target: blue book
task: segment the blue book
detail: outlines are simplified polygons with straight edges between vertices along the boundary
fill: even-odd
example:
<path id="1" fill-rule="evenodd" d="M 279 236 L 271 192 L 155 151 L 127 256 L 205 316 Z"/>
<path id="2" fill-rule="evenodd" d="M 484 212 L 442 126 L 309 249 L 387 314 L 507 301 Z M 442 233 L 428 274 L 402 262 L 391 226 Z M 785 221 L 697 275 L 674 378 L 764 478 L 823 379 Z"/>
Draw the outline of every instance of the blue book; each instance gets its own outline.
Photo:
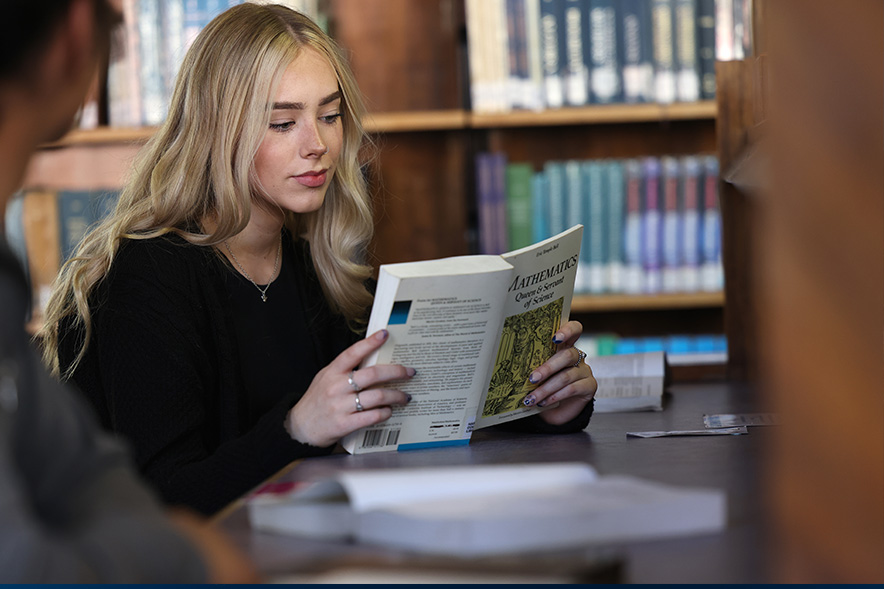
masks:
<path id="1" fill-rule="evenodd" d="M 74 252 L 90 226 L 92 222 L 91 203 L 91 193 L 87 191 L 59 191 L 57 198 L 59 217 L 60 240 L 61 250 L 61 263 L 67 261 Z"/>
<path id="2" fill-rule="evenodd" d="M 547 174 L 544 170 L 540 172 L 535 172 L 532 178 L 532 208 L 533 212 L 532 225 L 532 238 L 534 243 L 544 240 L 552 236 L 549 230 L 549 210 L 548 206 L 549 198 L 549 186 Z"/>
<path id="3" fill-rule="evenodd" d="M 606 202 L 607 196 L 604 183 L 604 168 L 602 160 L 586 160 L 584 167 L 584 180 L 586 188 L 587 211 L 584 234 L 589 233 L 588 272 L 588 291 L 593 294 L 603 294 L 606 290 L 607 240 L 608 232 L 606 210 Z"/>
<path id="4" fill-rule="evenodd" d="M 620 7 L 618 32 L 621 40 L 622 58 L 623 98 L 626 103 L 654 102 L 654 77 L 652 25 L 650 7 L 650 0 L 620 0 Z"/>
<path id="5" fill-rule="evenodd" d="M 606 220 L 605 225 L 607 229 L 606 250 L 607 254 L 606 269 L 606 285 L 608 291 L 618 293 L 623 291 L 623 277 L 625 262 L 625 253 L 623 247 L 623 238 L 626 213 L 626 191 L 623 164 L 621 160 L 607 160 L 604 165 L 606 200 Z"/>
<path id="6" fill-rule="evenodd" d="M 565 176 L 564 163 L 560 161 L 549 161 L 543 166 L 545 171 L 548 184 L 548 197 L 547 201 L 548 217 L 548 231 L 550 235 L 556 235 L 569 227 L 566 215 L 566 181 Z"/>
<path id="7" fill-rule="evenodd" d="M 642 259 L 645 276 L 645 294 L 655 294 L 662 291 L 662 232 L 661 181 L 661 169 L 660 160 L 655 157 L 648 157 L 643 160 L 644 183 L 643 198 L 643 217 L 642 221 L 643 243 Z"/>
<path id="8" fill-rule="evenodd" d="M 716 38 L 715 21 L 715 0 L 698 0 L 697 7 L 697 47 L 701 96 L 702 100 L 711 100 L 715 98 L 716 92 L 715 61 Z"/>
<path id="9" fill-rule="evenodd" d="M 541 33 L 540 38 L 545 105 L 549 108 L 559 108 L 565 105 L 564 91 L 564 81 L 566 62 L 564 0 L 541 0 L 540 15 Z"/>
<path id="10" fill-rule="evenodd" d="M 684 290 L 681 277 L 683 260 L 683 210 L 680 204 L 680 168 L 678 160 L 674 157 L 668 156 L 661 158 L 661 197 L 663 213 L 661 242 L 662 246 L 662 291 L 671 293 Z"/>
<path id="11" fill-rule="evenodd" d="M 721 219 L 718 196 L 719 163 L 716 157 L 706 155 L 703 159 L 704 169 L 702 226 L 701 261 L 701 289 L 705 291 L 721 291 L 724 286 L 724 279 L 721 252 Z"/>
<path id="12" fill-rule="evenodd" d="M 652 30 L 655 82 L 654 91 L 655 101 L 664 104 L 673 102 L 677 97 L 675 51 L 674 18 L 674 9 L 673 0 L 652 0 Z"/>
<path id="13" fill-rule="evenodd" d="M 25 196 L 25 192 L 19 191 L 11 197 L 6 206 L 4 221 L 4 228 L 6 240 L 13 253 L 16 256 L 27 277 L 29 266 L 28 254 L 23 221 L 23 213 Z"/>
<path id="14" fill-rule="evenodd" d="M 700 204 L 700 160 L 694 156 L 686 156 L 681 159 L 683 236 L 682 269 L 682 278 L 683 290 L 687 292 L 695 292 L 699 290 L 700 276 L 701 213 Z"/>
<path id="15" fill-rule="evenodd" d="M 628 159 L 623 162 L 626 205 L 626 214 L 624 224 L 623 242 L 624 260 L 623 291 L 628 294 L 639 294 L 644 292 L 644 273 L 643 254 L 644 247 L 643 240 L 644 234 L 642 230 L 643 218 L 643 198 L 642 194 L 644 181 L 641 162 L 637 159 Z"/>
<path id="16" fill-rule="evenodd" d="M 590 64 L 588 60 L 589 52 L 588 42 L 589 34 L 584 17 L 587 5 L 587 0 L 565 0 L 565 64 L 565 102 L 572 106 L 581 106 L 589 103 L 589 80 Z"/>
<path id="17" fill-rule="evenodd" d="M 504 0 L 507 31 L 507 58 L 508 68 L 507 101 L 510 106 L 517 109 L 529 108 L 530 95 L 527 89 L 530 85 L 529 60 L 527 45 L 526 12 L 526 6 L 524 0 Z"/>
<path id="18" fill-rule="evenodd" d="M 591 60 L 590 66 L 591 88 L 591 102 L 599 104 L 618 102 L 623 100 L 621 58 L 619 49 L 618 18 L 615 0 L 589 0 L 589 8 L 588 21 L 590 30 Z"/>

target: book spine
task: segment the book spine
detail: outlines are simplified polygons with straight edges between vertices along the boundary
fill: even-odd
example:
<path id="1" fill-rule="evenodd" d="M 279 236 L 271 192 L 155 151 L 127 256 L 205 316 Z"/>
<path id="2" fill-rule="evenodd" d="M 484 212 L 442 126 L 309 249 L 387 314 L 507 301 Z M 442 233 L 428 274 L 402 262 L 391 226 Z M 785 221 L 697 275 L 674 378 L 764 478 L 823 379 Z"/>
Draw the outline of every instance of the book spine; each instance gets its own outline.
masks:
<path id="1" fill-rule="evenodd" d="M 525 109 L 529 107 L 529 96 L 527 90 L 529 80 L 526 29 L 525 0 L 505 0 L 505 15 L 507 26 L 507 57 L 509 78 L 507 91 L 509 104 L 512 108 Z"/>
<path id="2" fill-rule="evenodd" d="M 624 290 L 623 280 L 625 261 L 625 257 L 623 249 L 626 209 L 625 186 L 623 163 L 619 160 L 610 160 L 605 163 L 605 189 L 608 196 L 606 209 L 607 217 L 605 224 L 608 231 L 607 238 L 606 286 L 608 291 L 618 293 Z"/>
<path id="3" fill-rule="evenodd" d="M 629 294 L 639 294 L 644 292 L 644 272 L 642 254 L 644 248 L 643 241 L 642 221 L 643 217 L 642 204 L 643 172 L 640 161 L 636 159 L 629 159 L 624 162 L 625 189 L 626 203 L 626 216 L 624 225 L 623 248 L 625 260 L 623 291 Z"/>
<path id="4" fill-rule="evenodd" d="M 90 193 L 83 191 L 60 191 L 57 199 L 59 221 L 61 252 L 61 262 L 63 263 L 68 260 L 85 234 L 91 223 L 90 206 Z"/>
<path id="5" fill-rule="evenodd" d="M 588 206 L 587 223 L 588 231 L 590 235 L 589 246 L 588 291 L 593 294 L 603 294 L 606 290 L 607 242 L 608 228 L 606 224 L 606 195 L 603 179 L 603 163 L 599 160 L 587 160 L 584 166 L 584 174 Z"/>
<path id="6" fill-rule="evenodd" d="M 654 96 L 653 41 L 649 0 L 622 0 L 618 17 L 622 52 L 622 69 L 624 101 L 630 103 L 653 102 Z"/>
<path id="7" fill-rule="evenodd" d="M 491 153 L 492 192 L 493 218 L 493 249 L 491 253 L 500 254 L 508 252 L 508 239 L 506 205 L 506 175 L 507 157 L 505 153 L 500 151 Z"/>
<path id="8" fill-rule="evenodd" d="M 591 76 L 592 102 L 602 104 L 622 101 L 621 61 L 618 52 L 618 40 L 617 13 L 614 0 L 589 0 L 589 18 L 591 53 L 591 63 L 590 68 Z"/>
<path id="9" fill-rule="evenodd" d="M 715 65 L 715 0 L 698 0 L 697 9 L 697 50 L 701 80 L 700 84 L 702 100 L 711 100 L 715 98 L 716 90 Z"/>
<path id="10" fill-rule="evenodd" d="M 704 160 L 704 170 L 702 238 L 701 289 L 705 291 L 719 291 L 724 287 L 721 252 L 721 221 L 718 194 L 719 165 L 717 158 L 708 155 Z"/>
<path id="11" fill-rule="evenodd" d="M 652 0 L 652 27 L 654 51 L 655 89 L 655 102 L 667 104 L 673 102 L 676 97 L 676 86 L 675 53 L 673 23 L 673 5 L 672 0 Z"/>
<path id="12" fill-rule="evenodd" d="M 563 74 L 564 52 L 564 0 L 541 0 L 540 10 L 541 20 L 541 39 L 545 102 L 548 108 L 561 108 L 564 104 L 564 79 Z"/>
<path id="13" fill-rule="evenodd" d="M 679 186 L 680 167 L 676 158 L 667 156 L 661 159 L 661 194 L 663 211 L 662 230 L 662 291 L 671 293 L 682 290 L 683 239 L 683 218 L 681 214 Z"/>
<path id="14" fill-rule="evenodd" d="M 508 252 L 533 244 L 533 231 L 532 225 L 533 209 L 532 178 L 534 174 L 531 164 L 526 163 L 509 163 L 506 167 L 506 189 L 508 244 Z"/>
<path id="15" fill-rule="evenodd" d="M 715 0 L 715 38 L 716 54 L 715 59 L 718 61 L 729 61 L 735 59 L 734 48 L 734 0 Z"/>
<path id="16" fill-rule="evenodd" d="M 483 152 L 476 155 L 477 208 L 479 254 L 490 254 L 495 253 L 494 222 L 494 210 L 493 165 L 491 152 Z"/>
<path id="17" fill-rule="evenodd" d="M 644 249 L 642 253 L 642 258 L 645 275 L 645 293 L 650 294 L 655 294 L 662 291 L 662 276 L 661 272 L 662 252 L 662 216 L 660 183 L 661 179 L 660 160 L 654 156 L 644 159 L 644 188 L 643 219 L 642 228 Z"/>
<path id="18" fill-rule="evenodd" d="M 489 17 L 490 27 L 485 33 L 490 39 L 490 52 L 491 58 L 490 65 L 493 108 L 494 112 L 509 112 L 512 108 L 510 86 L 509 38 L 507 27 L 507 17 L 505 0 L 484 0 L 490 7 L 491 12 Z"/>
<path id="19" fill-rule="evenodd" d="M 465 9 L 467 32 L 467 43 L 471 106 L 472 112 L 481 113 L 490 111 L 489 91 L 486 67 L 485 45 L 483 41 L 484 15 L 482 0 L 466 0 Z"/>
<path id="20" fill-rule="evenodd" d="M 532 110 L 542 110 L 545 105 L 544 96 L 541 35 L 540 12 L 540 0 L 524 0 L 526 52 L 528 71 L 528 78 L 525 89 L 526 103 L 526 108 Z"/>
<path id="21" fill-rule="evenodd" d="M 699 199 L 700 189 L 700 164 L 698 158 L 694 156 L 687 156 L 681 159 L 681 175 L 683 179 L 683 192 L 682 207 L 684 239 L 682 281 L 684 292 L 695 292 L 699 290 L 700 278 L 700 203 Z"/>
<path id="22" fill-rule="evenodd" d="M 148 126 L 160 124 L 164 120 L 167 107 L 165 100 L 162 58 L 162 42 L 159 3 L 155 1 L 142 1 L 137 3 L 138 12 L 137 19 L 139 38 L 140 85 L 142 92 L 142 111 L 141 118 L 143 123 Z"/>
<path id="23" fill-rule="evenodd" d="M 691 102 L 699 100 L 700 96 L 700 70 L 698 60 L 698 46 L 696 34 L 697 16 L 697 0 L 675 0 L 675 25 L 674 29 L 675 35 L 677 74 L 676 86 L 678 101 Z"/>
<path id="24" fill-rule="evenodd" d="M 568 105 L 575 106 L 586 105 L 589 101 L 588 89 L 589 71 L 589 64 L 586 58 L 588 54 L 588 32 L 584 26 L 583 17 L 585 3 L 584 0 L 564 0 L 565 44 L 566 67 L 565 90 L 565 100 Z"/>
<path id="25" fill-rule="evenodd" d="M 566 199 L 566 224 L 571 225 L 579 223 L 585 223 L 586 215 L 586 209 L 583 188 L 583 180 L 581 176 L 581 160 L 568 160 L 564 164 Z M 577 274 L 575 280 L 575 289 L 579 292 L 585 292 L 587 287 L 587 254 L 588 250 L 587 245 L 589 227 L 584 226 L 578 263 Z"/>
<path id="26" fill-rule="evenodd" d="M 566 196 L 564 163 L 559 161 L 549 161 L 544 166 L 548 184 L 548 198 L 547 202 L 549 226 L 548 229 L 550 235 L 555 235 L 565 230 L 567 226 L 566 211 Z"/>
<path id="27" fill-rule="evenodd" d="M 533 173 L 532 180 L 532 208 L 533 212 L 532 223 L 532 238 L 533 242 L 538 242 L 551 237 L 549 215 L 549 187 L 548 176 L 545 170 Z"/>
<path id="28" fill-rule="evenodd" d="M 29 266 L 27 245 L 24 224 L 24 206 L 25 192 L 19 191 L 13 195 L 7 203 L 4 218 L 5 237 L 10 248 L 28 277 L 29 281 Z"/>

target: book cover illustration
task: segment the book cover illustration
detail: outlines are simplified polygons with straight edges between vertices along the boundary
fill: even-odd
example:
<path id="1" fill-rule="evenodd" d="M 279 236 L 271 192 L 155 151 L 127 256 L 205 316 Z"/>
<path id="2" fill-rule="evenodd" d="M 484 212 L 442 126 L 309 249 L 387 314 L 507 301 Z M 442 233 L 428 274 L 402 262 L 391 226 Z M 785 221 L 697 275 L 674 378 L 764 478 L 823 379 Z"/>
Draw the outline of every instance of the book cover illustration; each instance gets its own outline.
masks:
<path id="1" fill-rule="evenodd" d="M 523 406 L 522 401 L 527 394 L 537 387 L 528 380 L 532 371 L 552 356 L 556 352 L 552 337 L 561 325 L 563 306 L 563 299 L 559 298 L 549 303 L 521 314 L 511 316 L 505 319 L 502 331 L 500 344 L 485 403 L 482 412 L 482 417 L 489 417 L 511 412 Z"/>

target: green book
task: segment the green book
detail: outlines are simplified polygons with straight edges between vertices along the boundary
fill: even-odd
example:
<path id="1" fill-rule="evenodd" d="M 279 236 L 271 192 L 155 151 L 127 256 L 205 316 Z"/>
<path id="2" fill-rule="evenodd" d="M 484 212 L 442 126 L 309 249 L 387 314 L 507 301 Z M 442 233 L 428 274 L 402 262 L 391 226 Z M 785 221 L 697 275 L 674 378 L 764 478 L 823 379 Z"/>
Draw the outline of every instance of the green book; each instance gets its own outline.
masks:
<path id="1" fill-rule="evenodd" d="M 532 232 L 533 214 L 533 188 L 532 184 L 534 171 L 531 163 L 513 162 L 506 165 L 506 204 L 509 250 L 516 250 L 534 243 Z"/>

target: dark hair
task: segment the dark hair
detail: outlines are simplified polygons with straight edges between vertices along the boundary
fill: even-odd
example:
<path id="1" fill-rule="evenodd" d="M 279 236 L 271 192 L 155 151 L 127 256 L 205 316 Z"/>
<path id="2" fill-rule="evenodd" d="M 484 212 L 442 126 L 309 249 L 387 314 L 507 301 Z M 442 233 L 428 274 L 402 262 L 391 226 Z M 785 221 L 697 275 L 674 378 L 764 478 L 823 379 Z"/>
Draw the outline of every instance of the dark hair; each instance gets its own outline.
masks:
<path id="1" fill-rule="evenodd" d="M 69 10 L 73 0 L 3 0 L 5 14 L 0 20 L 0 79 L 7 79 L 19 76 L 27 72 L 51 38 L 55 28 L 60 25 Z M 109 0 L 92 0 L 95 8 L 96 36 L 101 48 L 106 48 L 109 43 L 109 34 L 114 25 L 120 21 L 120 14 L 110 5 Z"/>

